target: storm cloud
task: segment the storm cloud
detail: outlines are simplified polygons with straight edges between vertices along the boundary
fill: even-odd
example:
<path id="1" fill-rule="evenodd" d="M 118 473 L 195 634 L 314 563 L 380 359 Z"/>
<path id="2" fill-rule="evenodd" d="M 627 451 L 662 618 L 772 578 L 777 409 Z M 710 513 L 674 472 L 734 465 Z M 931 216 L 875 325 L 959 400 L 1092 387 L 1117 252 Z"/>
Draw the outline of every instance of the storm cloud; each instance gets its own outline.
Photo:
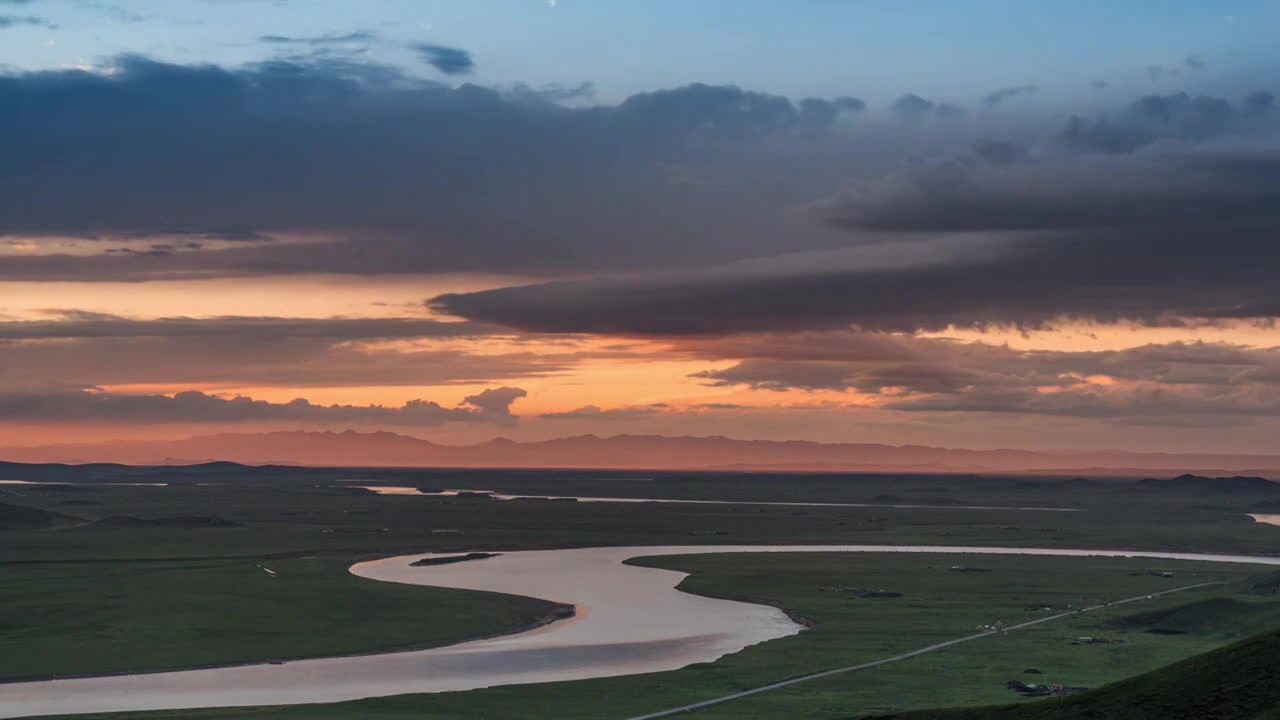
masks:
<path id="1" fill-rule="evenodd" d="M 386 370 L 387 382 L 467 382 L 559 372 L 575 363 L 571 356 L 492 355 L 469 374 L 455 348 L 377 348 L 379 342 L 520 333 L 575 333 L 683 338 L 854 329 L 867 333 L 996 327 L 1044 328 L 1065 321 L 1162 325 L 1271 320 L 1280 314 L 1280 296 L 1270 270 L 1280 259 L 1280 115 L 1265 89 L 1235 98 L 1173 92 L 1106 106 L 1047 111 L 1007 101 L 1031 94 L 1034 85 L 1012 86 L 989 94 L 982 104 L 1002 109 L 952 121 L 963 109 L 910 94 L 877 109 L 851 96 L 794 99 L 730 86 L 692 85 L 637 94 L 611 106 L 588 105 L 579 93 L 436 84 L 381 66 L 343 62 L 275 62 L 237 68 L 174 65 L 126 56 L 106 72 L 60 71 L 0 76 L 0 112 L 0 144 L 10 161 L 0 168 L 0 232 L 34 241 L 71 236 L 105 251 L 0 253 L 0 278 L 148 280 L 252 274 L 516 272 L 529 284 L 432 298 L 430 306 L 461 321 L 261 318 L 160 319 L 144 321 L 92 316 L 0 323 L 7 353 L 52 359 L 56 342 L 91 343 L 120 354 L 124 342 L 198 345 L 195 337 L 241 339 L 260 356 L 253 373 L 286 384 L 295 351 L 318 351 L 338 368 L 355 368 L 362 359 Z M 840 358 L 780 360 L 741 357 L 742 365 L 702 379 L 764 389 L 816 387 L 911 387 L 926 396 L 980 384 L 981 370 L 920 357 L 847 373 Z M 255 241 L 182 246 L 182 238 L 215 238 L 220 232 Z M 432 50 L 452 72 L 471 65 Z M 297 384 L 325 382 L 298 365 Z M 143 251 L 105 253 L 144 238 Z"/>
<path id="2" fill-rule="evenodd" d="M 1251 231 L 1228 237 L 1196 227 L 1155 232 L 1138 230 L 1092 231 L 1085 235 L 1056 234 L 995 244 L 981 241 L 969 255 L 962 252 L 945 261 L 922 260 L 916 265 L 886 269 L 863 269 L 835 258 L 824 269 L 789 270 L 781 259 L 772 270 L 743 271 L 732 268 L 675 277 L 622 278 L 559 282 L 436 297 L 434 307 L 460 316 L 533 332 L 575 332 L 654 336 L 717 334 L 856 326 L 865 330 L 907 331 L 1004 326 L 1040 329 L 1061 320 L 1134 321 L 1152 325 L 1183 324 L 1189 320 L 1270 319 L 1280 315 L 1280 296 L 1269 270 L 1280 258 L 1271 230 L 1261 223 Z"/>
<path id="3" fill-rule="evenodd" d="M 559 89 L 454 87 L 412 77 L 388 67 L 339 60 L 277 61 L 236 68 L 173 65 L 132 56 L 115 59 L 103 72 L 47 71 L 0 75 L 0 137 L 0 233 L 30 239 L 76 237 L 102 251 L 0 253 L 0 279 L 135 280 L 338 272 L 364 274 L 481 271 L 548 277 L 677 269 L 887 241 L 876 232 L 949 232 L 988 221 L 939 219 L 939 213 L 992 216 L 995 229 L 1041 227 L 1032 214 L 1085 219 L 1158 204 L 1184 214 L 1222 200 L 1221 215 L 1244 205 L 1242 177 L 1229 167 L 1232 142 L 1263 148 L 1275 134 L 1274 97 L 1262 90 L 1238 101 L 1177 94 L 1142 98 L 1113 113 L 1073 113 L 1070 118 L 990 112 L 961 123 L 917 121 L 961 111 L 911 94 L 886 108 L 873 108 L 852 96 L 795 99 L 733 87 L 698 84 L 634 95 L 613 106 L 585 106 Z M 1155 173 L 1160 198 L 1145 198 L 1121 182 L 1090 190 L 1095 179 L 1144 177 Z M 141 238 L 163 249 L 123 251 L 112 244 Z M 1201 199 L 1195 181 L 1221 178 L 1227 183 Z M 1001 206 L 1035 191 L 1030 207 L 1011 212 Z M 1200 151 L 1164 147 L 1173 141 L 1224 146 Z M 190 246 L 223 235 L 256 241 Z M 279 38 L 310 43 L 354 35 Z M 1089 189 L 1089 208 L 1065 195 Z M 1028 92 L 1020 85 L 995 93 L 1001 98 Z"/>
<path id="4" fill-rule="evenodd" d="M 540 284 L 435 298 L 432 305 L 443 312 L 529 331 L 680 335 L 847 327 L 886 331 L 940 330 L 949 327 L 1044 327 L 1066 319 L 1106 322 L 1130 320 L 1153 325 L 1235 319 L 1268 320 L 1280 314 L 1280 295 L 1268 272 L 1280 258 L 1280 128 L 1268 94 L 1257 93 L 1234 105 L 1224 100 L 1181 95 L 1145 97 L 1127 106 L 1119 119 L 1067 123 L 1061 132 L 1077 138 L 1105 127 L 1126 142 L 1065 142 L 1050 135 L 1038 145 L 988 139 L 932 159 L 912 158 L 881 177 L 859 183 L 831 198 L 802 205 L 803 215 L 848 233 L 853 249 L 774 256 L 770 262 L 738 263 L 658 276 L 639 274 Z"/>
<path id="5" fill-rule="evenodd" d="M 508 271 L 548 275 L 568 271 L 673 266 L 768 254 L 798 247 L 834 247 L 846 241 L 838 232 L 791 217 L 786 208 L 838 183 L 859 148 L 844 137 L 866 106 L 852 97 L 791 99 L 724 86 L 695 85 L 634 96 L 615 106 L 567 107 L 562 89 L 503 91 L 466 84 L 456 87 L 410 77 L 389 67 L 335 60 L 269 62 L 236 69 L 173 65 L 127 55 L 100 71 L 48 71 L 0 75 L 0 234 L 31 238 L 72 236 L 102 243 L 128 238 L 224 232 L 227 228 L 268 242 L 167 253 L 0 255 L 0 278 L 137 279 L 319 272 L 374 274 L 395 272 Z M 779 169 L 803 180 L 779 185 Z M 695 193 L 679 178 L 703 178 Z M 269 242 L 287 235 L 307 242 Z"/>

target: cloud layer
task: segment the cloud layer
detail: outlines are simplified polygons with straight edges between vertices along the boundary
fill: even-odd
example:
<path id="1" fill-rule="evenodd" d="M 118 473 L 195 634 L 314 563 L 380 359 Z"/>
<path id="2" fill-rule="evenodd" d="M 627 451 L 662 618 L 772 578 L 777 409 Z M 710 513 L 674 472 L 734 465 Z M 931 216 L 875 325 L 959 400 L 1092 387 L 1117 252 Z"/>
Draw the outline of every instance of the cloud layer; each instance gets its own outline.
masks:
<path id="1" fill-rule="evenodd" d="M 563 89 L 452 87 L 410 77 L 390 68 L 341 60 L 277 61 L 238 69 L 170 65 L 134 56 L 115 59 L 103 72 L 53 71 L 0 76 L 0 107 L 24 109 L 0 114 L 0 235 L 74 237 L 103 248 L 122 238 L 232 234 L 259 239 L 282 235 L 305 238 L 304 243 L 258 243 L 187 252 L 0 255 L 0 278 L 121 279 L 319 272 L 361 273 L 474 271 L 552 274 L 568 271 L 674 266 L 771 253 L 801 245 L 831 246 L 844 242 L 841 233 L 789 217 L 785 209 L 823 187 L 807 180 L 790 189 L 777 185 L 778 162 L 798 167 L 831 153 L 825 144 L 865 108 L 854 98 L 792 100 L 733 88 L 700 85 L 633 96 L 616 107 L 567 107 Z M 434 46 L 422 51 L 453 74 L 470 67 L 464 52 Z M 272 42 L 313 44 L 343 38 L 274 38 Z M 839 172 L 831 157 L 826 173 Z"/>
<path id="2" fill-rule="evenodd" d="M 507 351 L 472 352 L 468 345 L 482 337 L 493 339 L 497 329 L 472 323 L 458 323 L 408 318 L 316 318 L 238 317 L 136 319 L 103 314 L 64 311 L 46 320 L 0 322 L 0 382 L 11 385 L 59 382 L 90 386 L 167 385 L 175 386 L 308 387 L 424 386 L 486 383 L 560 374 L 568 371 L 580 360 L 572 347 L 557 352 L 536 352 L 516 347 Z"/>
<path id="3" fill-rule="evenodd" d="M 1126 322 L 1180 328 L 1239 322 L 1266 325 L 1279 316 L 1280 111 L 1267 88 L 1216 94 L 1179 92 L 1176 84 L 1210 66 L 1197 56 L 1151 74 L 1159 93 L 1121 99 L 1118 88 L 1064 101 L 1038 83 L 1001 86 L 963 106 L 908 92 L 878 108 L 852 96 L 793 98 L 735 87 L 697 84 L 636 94 L 614 105 L 595 105 L 589 87 L 489 87 L 424 80 L 340 50 L 380 39 L 360 33 L 258 38 L 298 57 L 236 68 L 173 65 L 130 55 L 93 70 L 0 74 L 0 280 L 140 281 L 322 273 L 371 275 L 479 272 L 523 277 L 520 285 L 430 298 L 427 309 L 455 318 L 163 317 L 143 319 L 74 311 L 0 322 L 0 421 L 361 423 L 378 425 L 513 424 L 520 380 L 572 374 L 588 360 L 632 358 L 629 349 L 587 350 L 573 334 L 650 338 L 649 357 L 716 363 L 687 380 L 730 394 L 735 402 L 608 406 L 604 403 L 539 414 L 548 423 L 643 422 L 744 412 L 735 393 L 789 394 L 901 416 L 1020 415 L 1138 425 L 1224 426 L 1280 416 L 1280 355 L 1273 349 L 1227 344 L 1165 342 L 1117 351 L 1030 351 L 922 337 L 920 332 Z M 363 387 L 501 384 L 450 408 L 420 399 L 400 407 L 271 402 L 213 394 L 215 387 Z M 453 82 L 473 73 L 476 63 L 467 50 L 435 44 L 413 46 L 416 57 Z M 197 389 L 172 395 L 120 391 L 144 384 Z"/>
<path id="4" fill-rule="evenodd" d="M 527 394 L 523 389 L 509 387 L 494 388 L 466 398 L 458 407 L 445 407 L 433 401 L 413 400 L 399 407 L 313 404 L 304 398 L 278 404 L 242 396 L 225 397 L 187 390 L 173 395 L 111 393 L 84 389 L 47 387 L 38 389 L 0 390 L 0 421 L 43 422 L 129 423 L 142 424 L 169 423 L 213 423 L 367 424 L 426 427 L 458 422 L 485 423 L 508 427 L 519 421 L 510 411 L 510 405 Z"/>
<path id="5" fill-rule="evenodd" d="M 735 264 L 678 275 L 614 277 L 535 285 L 436 298 L 438 310 L 529 331 L 679 335 L 854 326 L 872 330 L 909 331 L 999 325 L 1038 327 L 1063 319 L 1168 324 L 1190 320 L 1271 319 L 1280 313 L 1280 294 L 1266 270 L 1280 260 L 1274 237 L 1280 229 L 1280 116 L 1270 95 L 1256 92 L 1238 103 L 1180 95 L 1147 97 L 1129 105 L 1117 117 L 1071 118 L 1035 145 L 990 139 L 928 159 L 913 158 L 888 174 L 804 207 L 809 218 L 846 231 L 855 250 L 828 253 L 820 264 L 803 255 L 778 256 L 770 263 Z"/>
<path id="6" fill-rule="evenodd" d="M 685 349 L 709 355 L 745 358 L 730 367 L 697 373 L 696 377 L 716 387 L 744 386 L 767 391 L 836 391 L 856 395 L 871 407 L 896 411 L 1012 413 L 1087 418 L 1136 424 L 1222 425 L 1247 417 L 1280 417 L 1280 348 L 1259 349 L 1220 343 L 1164 343 L 1111 351 L 1019 351 L 1006 346 L 928 338 L 844 332 L 700 341 L 684 344 Z"/>

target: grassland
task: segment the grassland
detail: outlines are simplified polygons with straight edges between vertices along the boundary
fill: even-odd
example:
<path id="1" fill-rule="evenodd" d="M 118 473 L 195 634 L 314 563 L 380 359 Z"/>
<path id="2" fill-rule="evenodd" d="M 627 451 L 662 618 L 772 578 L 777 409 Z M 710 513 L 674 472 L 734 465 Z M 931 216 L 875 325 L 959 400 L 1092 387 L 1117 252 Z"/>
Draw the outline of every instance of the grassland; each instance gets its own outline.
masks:
<path id="1" fill-rule="evenodd" d="M 213 559 L 190 562 L 36 564 L 5 568 L 0 590 L 0 679 L 141 671 L 434 646 L 535 624 L 555 614 L 557 604 L 514 596 L 372 582 L 345 572 L 356 557 L 337 556 L 269 561 Z"/>
<path id="2" fill-rule="evenodd" d="M 34 507 L 0 503 L 0 532 L 20 530 L 40 530 L 73 525 L 83 522 L 78 518 Z"/>
<path id="3" fill-rule="evenodd" d="M 1167 720 L 1171 718 L 1195 718 L 1199 720 L 1275 720 L 1280 717 L 1280 632 L 1273 630 L 1209 653 L 1081 695 L 1037 703 L 1033 707 L 1013 706 L 915 712 L 894 716 L 899 720 L 1131 720 Z"/>
<path id="4" fill-rule="evenodd" d="M 243 558 L 433 551 L 507 550 L 608 545 L 763 543 L 874 543 L 1124 548 L 1197 552 L 1269 553 L 1276 549 L 1277 528 L 1252 522 L 1246 515 L 1205 503 L 1248 506 L 1257 496 L 1244 495 L 1221 500 L 1181 492 L 1132 491 L 1133 483 L 1120 483 L 1106 491 L 1062 489 L 1062 483 L 1033 483 L 1031 489 L 1018 489 L 1028 481 L 1014 479 L 910 478 L 896 481 L 890 477 L 797 479 L 797 497 L 817 503 L 875 499 L 889 494 L 913 502 L 948 499 L 956 503 L 1000 506 L 1043 505 L 1083 508 L 1080 512 L 877 507 L 803 507 L 736 505 L 557 503 L 430 496 L 385 496 L 355 492 L 336 483 L 351 472 L 307 470 L 303 479 L 265 480 L 251 470 L 197 476 L 207 484 L 175 483 L 165 488 L 94 484 L 73 495 L 21 486 L 0 486 L 0 502 L 96 521 L 113 517 L 159 518 L 214 517 L 237 523 L 240 527 L 191 529 L 98 524 L 0 539 L 0 564 L 100 560 Z M 727 499 L 783 499 L 786 481 L 775 478 L 716 478 L 689 480 L 700 497 L 721 486 Z M 588 480 L 532 481 L 527 492 L 591 491 Z M 444 475 L 429 485 L 483 487 L 500 483 L 495 478 Z M 624 481 L 627 496 L 653 485 L 653 496 L 671 495 L 679 480 L 656 482 Z M 596 495 L 616 492 L 612 481 L 597 481 Z M 406 480 L 389 477 L 384 483 L 424 482 L 421 470 Z"/>
<path id="5" fill-rule="evenodd" d="M 640 563 L 692 572 L 681 588 L 697 593 L 773 601 L 814 623 L 814 630 L 755 647 L 715 663 L 664 674 L 548 685 L 507 687 L 464 693 L 399 697 L 326 706 L 132 714 L 128 718 L 435 718 L 510 717 L 584 719 L 622 717 L 722 695 L 789 676 L 876 659 L 973 632 L 975 626 L 1000 620 L 1010 623 L 1050 614 L 1044 607 L 1080 606 L 1187 584 L 1217 580 L 1231 584 L 1154 601 L 1144 612 L 1172 610 L 1192 602 L 1236 597 L 1248 582 L 1250 567 L 1095 558 L 1053 558 L 851 554 L 827 555 L 714 555 L 643 559 Z M 990 704 L 1017 699 L 1003 684 L 1010 678 L 1033 682 L 1043 677 L 1062 684 L 1092 686 L 1145 671 L 1224 644 L 1253 625 L 1224 625 L 1176 636 L 1110 629 L 1134 610 L 1077 615 L 1056 623 L 980 641 L 863 674 L 838 677 L 741 700 L 697 714 L 706 718 L 837 718 L 948 704 Z M 1122 645 L 1073 645 L 1079 635 L 1108 635 L 1126 640 Z M 961 573 L 949 570 L 959 557 L 991 572 Z M 1262 608 L 1277 605 L 1273 600 L 1246 599 Z M 902 597 L 867 594 L 862 590 L 887 590 Z M 1146 574 L 1172 571 L 1174 579 Z M 1027 668 L 1040 669 L 1043 675 L 1026 675 Z"/>
<path id="6" fill-rule="evenodd" d="M 0 677 L 148 669 L 364 651 L 441 643 L 518 626 L 548 609 L 534 600 L 377 583 L 352 577 L 343 571 L 356 558 L 397 553 L 493 551 L 601 545 L 760 543 L 860 543 L 1085 547 L 1264 553 L 1280 548 L 1280 528 L 1255 524 L 1239 513 L 1270 497 L 1269 487 L 1222 494 L 1191 484 L 1163 487 L 1124 481 L 1104 485 L 1008 478 L 695 475 L 605 480 L 585 474 L 389 471 L 247 470 L 234 467 L 133 477 L 112 469 L 110 481 L 170 481 L 167 487 L 107 485 L 97 476 L 74 492 L 0 485 L 1 503 L 85 521 L 0 532 L 0 646 Z M 1018 700 L 1005 681 L 1033 682 L 1029 667 L 1062 684 L 1094 687 L 1212 649 L 1279 622 L 1267 593 L 1248 594 L 1256 568 L 1096 558 L 712 555 L 640 560 L 693 574 L 682 587 L 703 594 L 770 601 L 817 623 L 813 632 L 755 647 L 713 664 L 658 675 L 314 706 L 134 715 L 149 718 L 616 718 L 691 702 L 819 669 L 847 665 L 970 633 L 976 624 L 1031 619 L 1043 608 L 1085 604 L 1213 579 L 1233 584 L 1116 613 L 1090 614 L 958 647 L 877 670 L 818 681 L 699 712 L 701 718 L 847 718 L 947 705 L 989 705 Z M 336 481 L 361 475 L 366 482 L 496 490 L 518 494 L 571 494 L 769 501 L 939 503 L 940 508 L 555 503 L 448 497 L 382 496 L 345 489 Z M 1081 512 L 957 509 L 954 504 L 1077 507 Z M 1125 644 L 1071 645 L 1077 635 L 1123 635 Z M 959 562 L 991 571 L 959 574 L 945 569 Z M 163 521 L 191 517 L 221 518 L 221 524 Z"/>

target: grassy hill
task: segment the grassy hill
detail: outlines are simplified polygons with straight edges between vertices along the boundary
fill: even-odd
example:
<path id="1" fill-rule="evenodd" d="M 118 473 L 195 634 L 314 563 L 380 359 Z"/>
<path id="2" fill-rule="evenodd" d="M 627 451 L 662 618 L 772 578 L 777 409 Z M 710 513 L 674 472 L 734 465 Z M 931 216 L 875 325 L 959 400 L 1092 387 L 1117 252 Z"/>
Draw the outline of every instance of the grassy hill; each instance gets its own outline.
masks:
<path id="1" fill-rule="evenodd" d="M 1243 637 L 1280 627 L 1280 602 L 1271 602 L 1221 597 L 1207 599 L 1168 608 L 1143 612 L 1109 622 L 1110 627 L 1165 634 L 1201 634 L 1226 638 Z"/>
<path id="2" fill-rule="evenodd" d="M 1271 597 L 1280 596 L 1280 571 L 1256 577 L 1248 585 L 1245 591 L 1252 595 Z"/>
<path id="3" fill-rule="evenodd" d="M 888 717 L 900 720 L 1167 720 L 1174 718 L 1194 718 L 1198 720 L 1275 720 L 1280 717 L 1280 631 L 1272 630 L 1218 650 L 1203 654 L 1161 669 L 1077 695 L 1013 706 L 913 712 Z"/>
<path id="4" fill-rule="evenodd" d="M 75 524 L 84 522 L 77 518 L 33 507 L 0 503 L 0 531 L 45 529 Z"/>

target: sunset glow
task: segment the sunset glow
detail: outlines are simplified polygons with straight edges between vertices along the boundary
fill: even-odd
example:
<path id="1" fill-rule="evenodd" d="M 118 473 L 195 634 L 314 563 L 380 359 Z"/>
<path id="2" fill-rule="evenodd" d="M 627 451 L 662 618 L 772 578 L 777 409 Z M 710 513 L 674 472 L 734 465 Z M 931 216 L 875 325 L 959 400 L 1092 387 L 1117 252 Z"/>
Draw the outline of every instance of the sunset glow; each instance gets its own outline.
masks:
<path id="1" fill-rule="evenodd" d="M 1056 66 L 1033 45 L 1005 36 L 1021 56 L 1041 58 L 1023 71 L 973 55 L 966 70 L 888 49 L 911 74 L 872 72 L 850 58 L 824 60 L 824 73 L 784 73 L 736 50 L 686 66 L 597 76 L 559 56 L 515 62 L 510 43 L 485 40 L 481 20 L 460 4 L 432 4 L 433 22 L 362 27 L 367 11 L 324 6 L 315 33 L 283 36 L 264 25 L 252 49 L 227 8 L 199 2 L 188 55 L 136 50 L 127 32 L 49 46 L 55 27 L 77 34 L 82 18 L 62 9 L 6 28 L 0 98 L 23 114 L 0 116 L 10 157 L 0 179 L 0 427 L 14 444 L 284 428 L 386 430 L 451 442 L 623 434 L 710 435 L 970 446 L 1268 450 L 1280 424 L 1280 332 L 1275 327 L 1273 166 L 1278 111 L 1260 69 L 1267 42 L 1236 24 L 1229 54 L 1213 42 L 1138 66 L 1129 51 Z M 569 4 L 514 10 L 528 25 L 565 38 L 610 37 L 628 21 Z M 885 15 L 842 8 L 835 15 L 890 29 L 908 48 L 914 32 Z M 778 44 L 801 48 L 800 24 L 778 17 Z M 647 50 L 619 39 L 614 60 Z M 210 107 L 191 130 L 186 107 Z M 642 25 L 662 12 L 629 10 Z"/>

